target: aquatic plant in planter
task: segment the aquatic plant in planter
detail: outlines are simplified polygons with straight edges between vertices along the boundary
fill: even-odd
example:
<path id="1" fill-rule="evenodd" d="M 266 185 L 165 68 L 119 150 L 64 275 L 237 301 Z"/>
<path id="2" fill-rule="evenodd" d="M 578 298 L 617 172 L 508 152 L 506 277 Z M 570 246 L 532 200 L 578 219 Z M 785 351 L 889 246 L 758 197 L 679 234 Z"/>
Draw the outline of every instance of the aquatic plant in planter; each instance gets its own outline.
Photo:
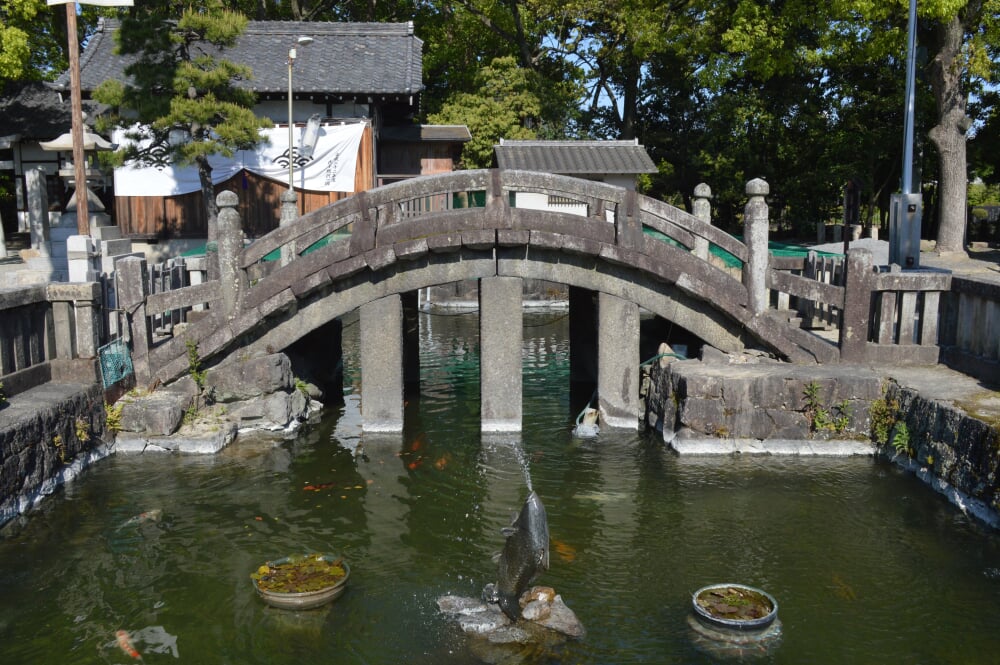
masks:
<path id="1" fill-rule="evenodd" d="M 720 584 L 702 588 L 693 595 L 693 606 L 696 614 L 714 626 L 742 630 L 759 630 L 770 624 L 777 615 L 777 603 L 769 594 L 758 589 L 738 584 Z"/>
<path id="2" fill-rule="evenodd" d="M 263 564 L 250 577 L 256 590 L 266 604 L 285 609 L 309 609 L 317 607 L 336 599 L 344 592 L 351 570 L 343 558 L 325 554 L 310 554 L 286 557 Z"/>

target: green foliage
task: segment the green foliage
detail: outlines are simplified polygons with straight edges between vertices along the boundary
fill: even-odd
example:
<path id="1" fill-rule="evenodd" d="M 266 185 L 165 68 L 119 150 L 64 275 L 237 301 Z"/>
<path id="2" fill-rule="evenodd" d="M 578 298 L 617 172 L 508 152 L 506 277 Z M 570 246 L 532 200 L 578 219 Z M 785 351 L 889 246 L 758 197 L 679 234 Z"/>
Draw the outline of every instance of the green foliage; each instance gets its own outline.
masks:
<path id="1" fill-rule="evenodd" d="M 832 410 L 825 407 L 820 396 L 820 386 L 814 381 L 806 385 L 804 389 L 805 414 L 812 432 L 827 431 L 841 434 L 848 430 L 851 424 L 852 410 L 849 401 L 845 399 L 833 406 Z"/>
<path id="2" fill-rule="evenodd" d="M 185 342 L 187 351 L 188 365 L 188 373 L 195 383 L 200 394 L 204 391 L 205 385 L 206 372 L 202 367 L 202 361 L 198 349 L 197 343 L 190 339 Z"/>
<path id="3" fill-rule="evenodd" d="M 903 420 L 896 424 L 892 439 L 892 445 L 899 454 L 906 454 L 912 456 L 913 451 L 910 445 L 910 433 L 906 424 Z"/>
<path id="4" fill-rule="evenodd" d="M 104 406 L 105 416 L 105 427 L 107 431 L 113 434 L 121 431 L 122 419 L 122 412 L 125 404 L 110 404 L 105 402 Z"/>
<path id="5" fill-rule="evenodd" d="M 888 442 L 890 434 L 898 419 L 899 402 L 895 400 L 884 397 L 872 402 L 869 409 L 871 438 L 877 445 L 884 445 Z"/>
<path id="6" fill-rule="evenodd" d="M 476 77 L 477 93 L 460 92 L 448 98 L 440 112 L 429 116 L 428 121 L 438 124 L 463 124 L 468 126 L 473 139 L 463 148 L 462 163 L 463 168 L 487 168 L 492 164 L 493 146 L 502 139 L 531 139 L 536 137 L 536 133 L 530 126 L 532 120 L 538 118 L 542 110 L 542 104 L 536 92 L 537 81 L 533 73 L 518 66 L 514 58 L 510 56 L 496 59 L 479 71 Z"/>
<path id="7" fill-rule="evenodd" d="M 194 6 L 175 6 L 172 2 L 148 4 L 129 13 L 116 35 L 118 52 L 136 57 L 136 61 L 125 69 L 128 81 L 107 81 L 92 93 L 94 98 L 110 106 L 113 111 L 99 119 L 98 128 L 106 132 L 116 127 L 124 129 L 128 139 L 119 150 L 104 159 L 111 166 L 129 162 L 147 165 L 156 164 L 166 155 L 174 164 L 198 166 L 206 210 L 210 223 L 216 215 L 208 156 L 213 154 L 232 155 L 236 150 L 253 148 L 261 141 L 258 129 L 271 126 L 270 120 L 254 115 L 255 95 L 250 89 L 234 86 L 235 81 L 252 79 L 252 69 L 214 56 L 212 47 L 232 45 L 246 27 L 247 19 L 218 0 L 209 0 Z M 169 141 L 171 132 L 185 133 L 189 141 Z"/>
<path id="8" fill-rule="evenodd" d="M 194 401 L 185 411 L 182 419 L 183 425 L 190 425 L 197 421 L 199 411 L 197 401 Z"/>
<path id="9" fill-rule="evenodd" d="M 57 434 L 53 437 L 52 442 L 53 447 L 56 449 L 60 463 L 66 464 L 67 455 L 66 448 L 62 436 Z"/>
<path id="10" fill-rule="evenodd" d="M 0 409 L 7 404 L 7 398 L 3 390 L 3 382 L 0 382 Z"/>
<path id="11" fill-rule="evenodd" d="M 39 0 L 0 0 L 0 90 L 4 81 L 10 80 L 27 81 L 52 80 L 67 67 L 66 9 L 64 5 L 47 6 Z M 114 13 L 114 10 L 104 9 L 83 5 L 82 13 L 76 18 L 81 38 L 93 27 L 99 14 Z"/>
<path id="12" fill-rule="evenodd" d="M 74 432 L 78 441 L 82 443 L 86 443 L 90 441 L 90 423 L 82 418 L 76 418 L 74 425 Z"/>

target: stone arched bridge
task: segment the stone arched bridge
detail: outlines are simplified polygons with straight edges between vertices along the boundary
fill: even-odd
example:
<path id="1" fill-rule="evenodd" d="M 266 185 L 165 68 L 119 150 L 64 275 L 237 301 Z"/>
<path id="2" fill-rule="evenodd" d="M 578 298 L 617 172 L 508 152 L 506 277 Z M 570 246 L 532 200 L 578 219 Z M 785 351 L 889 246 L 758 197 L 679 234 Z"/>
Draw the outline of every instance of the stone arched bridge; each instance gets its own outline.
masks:
<path id="1" fill-rule="evenodd" d="M 935 348 L 936 332 L 911 304 L 899 322 L 895 293 L 921 293 L 917 308 L 936 307 L 936 292 L 948 286 L 893 271 L 880 281 L 867 252 L 853 252 L 833 283 L 811 279 L 802 260 L 777 260 L 768 255 L 766 182 L 749 182 L 744 242 L 712 226 L 707 220 L 626 189 L 596 182 L 534 172 L 480 170 L 417 178 L 363 192 L 303 216 L 244 247 L 234 193 L 221 193 L 216 255 L 210 242 L 209 263 L 216 266 L 217 279 L 165 293 L 146 294 L 142 260 L 128 258 L 119 263 L 119 306 L 128 313 L 137 379 L 143 383 L 168 382 L 188 372 L 187 346 L 192 340 L 206 363 L 236 351 L 279 350 L 336 318 L 361 307 L 362 339 L 363 413 L 368 429 L 399 429 L 403 412 L 395 388 L 401 362 L 399 295 L 422 288 L 467 279 L 480 279 L 483 429 L 520 429 L 520 337 L 510 334 L 512 317 L 520 318 L 521 279 L 543 279 L 599 293 L 598 341 L 599 386 L 602 414 L 609 423 L 635 427 L 638 402 L 638 306 L 650 310 L 725 352 L 760 347 L 789 362 L 869 361 L 881 347 Z M 789 303 L 800 308 L 805 301 L 832 309 L 839 325 L 839 342 L 830 342 L 804 329 Z M 194 304 L 206 310 L 179 335 L 154 341 L 148 316 Z M 516 206 L 520 196 L 562 203 L 542 210 Z M 490 403 L 496 391 L 515 396 L 518 405 Z M 875 299 L 879 290 L 894 293 L 891 305 Z M 711 258 L 728 253 L 733 269 Z M 925 325 L 913 333 L 913 321 Z"/>

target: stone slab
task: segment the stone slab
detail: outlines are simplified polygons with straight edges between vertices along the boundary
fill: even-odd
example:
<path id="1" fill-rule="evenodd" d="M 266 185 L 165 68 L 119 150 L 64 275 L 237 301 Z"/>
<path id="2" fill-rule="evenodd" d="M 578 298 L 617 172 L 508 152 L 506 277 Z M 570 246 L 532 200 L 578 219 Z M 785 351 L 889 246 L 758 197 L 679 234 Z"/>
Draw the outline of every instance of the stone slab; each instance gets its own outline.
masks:
<path id="1" fill-rule="evenodd" d="M 212 428 L 184 429 L 170 436 L 160 436 L 126 432 L 119 432 L 113 447 L 115 453 L 134 454 L 162 452 L 170 452 L 192 454 L 216 454 L 230 444 L 237 436 L 237 427 L 236 423 L 224 422 Z"/>

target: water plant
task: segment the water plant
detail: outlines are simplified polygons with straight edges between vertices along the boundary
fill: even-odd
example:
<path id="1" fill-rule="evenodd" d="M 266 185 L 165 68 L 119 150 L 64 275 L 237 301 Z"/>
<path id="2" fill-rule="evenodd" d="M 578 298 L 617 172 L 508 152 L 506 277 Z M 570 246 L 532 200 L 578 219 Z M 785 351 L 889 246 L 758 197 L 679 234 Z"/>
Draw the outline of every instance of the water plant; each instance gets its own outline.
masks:
<path id="1" fill-rule="evenodd" d="M 3 390 L 3 382 L 0 382 L 0 408 L 7 405 L 7 399 L 5 394 Z"/>
<path id="2" fill-rule="evenodd" d="M 322 554 L 292 557 L 280 562 L 267 562 L 250 575 L 260 589 L 278 593 L 298 593 L 321 590 L 335 585 L 347 575 L 341 558 L 331 561 Z"/>

